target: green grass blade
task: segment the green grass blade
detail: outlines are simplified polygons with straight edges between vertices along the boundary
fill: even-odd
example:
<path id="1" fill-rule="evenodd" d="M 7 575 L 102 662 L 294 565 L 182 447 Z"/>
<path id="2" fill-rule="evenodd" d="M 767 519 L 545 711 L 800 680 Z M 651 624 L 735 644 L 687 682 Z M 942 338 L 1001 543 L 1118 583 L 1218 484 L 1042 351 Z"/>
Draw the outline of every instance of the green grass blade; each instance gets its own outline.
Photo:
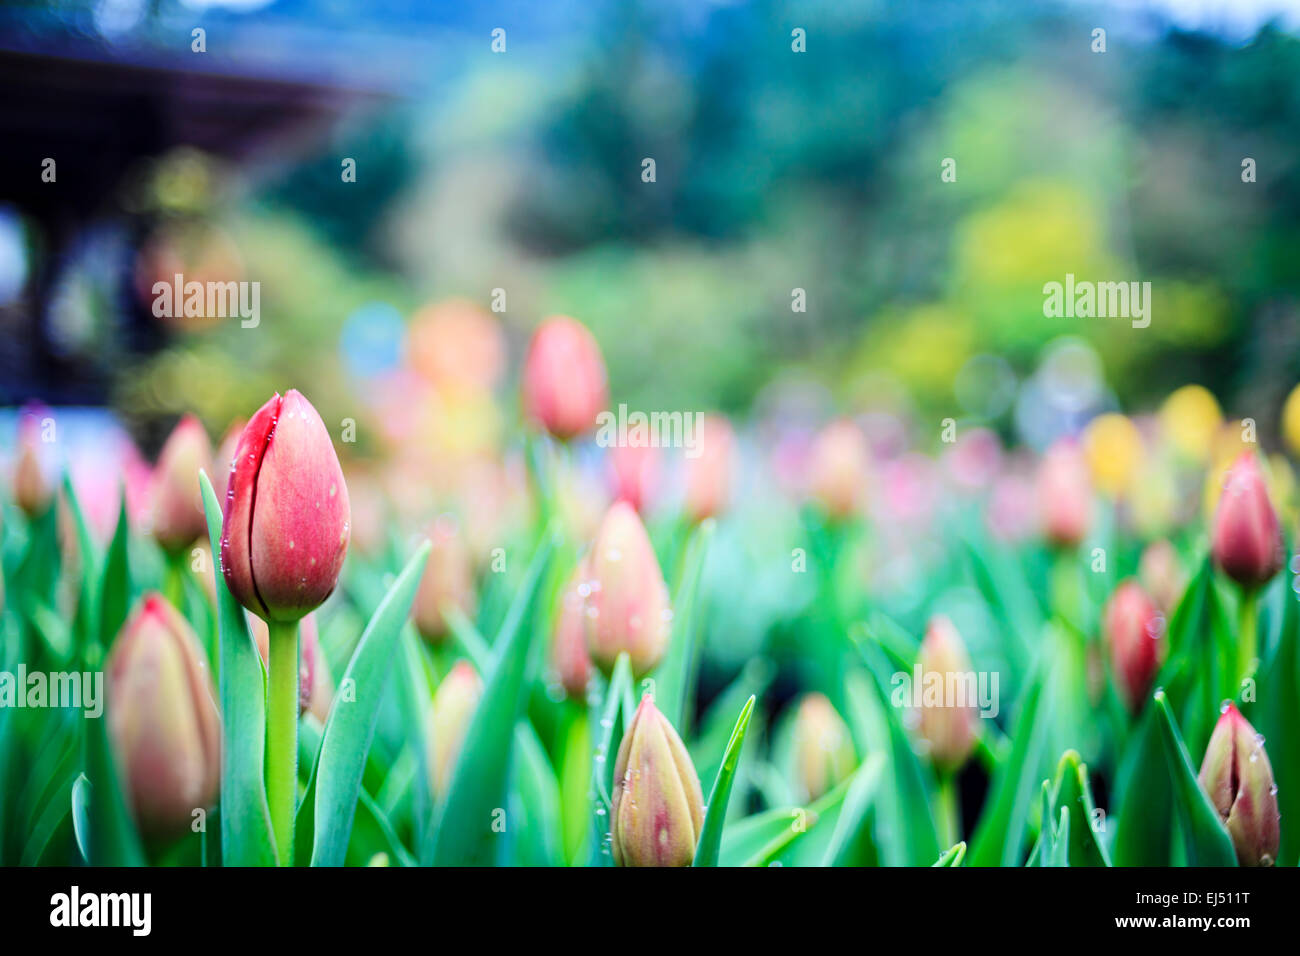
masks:
<path id="1" fill-rule="evenodd" d="M 315 786 L 311 866 L 340 866 L 344 863 L 368 753 L 373 739 L 383 694 L 399 649 L 397 644 L 407 619 L 432 544 L 427 541 L 411 557 L 375 611 L 354 652 L 339 687 L 352 687 L 353 695 L 336 694 L 325 725 L 314 777 Z"/>
<path id="2" fill-rule="evenodd" d="M 277 859 L 265 793 L 264 756 L 266 727 L 264 671 L 261 658 L 250 632 L 243 608 L 229 592 L 223 573 L 215 572 L 218 610 L 218 678 L 223 732 L 220 817 L 222 861 L 225 866 L 274 866 Z M 212 551 L 219 561 L 223 514 L 207 474 L 200 472 L 199 480 Z"/>
<path id="3" fill-rule="evenodd" d="M 708 800 L 708 805 L 694 859 L 694 866 L 717 866 L 723 829 L 729 800 L 745 737 L 753 710 L 756 698 L 751 696 L 744 705 L 737 720 Z"/>

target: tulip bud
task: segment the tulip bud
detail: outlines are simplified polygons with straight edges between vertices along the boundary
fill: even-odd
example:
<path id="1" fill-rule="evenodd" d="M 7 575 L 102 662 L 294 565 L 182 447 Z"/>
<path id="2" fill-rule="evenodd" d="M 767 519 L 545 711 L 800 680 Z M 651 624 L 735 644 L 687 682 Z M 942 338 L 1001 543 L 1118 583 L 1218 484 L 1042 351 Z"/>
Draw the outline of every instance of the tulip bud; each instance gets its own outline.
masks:
<path id="1" fill-rule="evenodd" d="M 451 515 L 442 515 L 433 522 L 428 533 L 432 546 L 413 605 L 412 613 L 420 634 L 431 643 L 440 643 L 449 635 L 449 627 L 444 616 L 447 609 L 456 608 L 469 617 L 474 614 L 476 605 L 471 564 L 467 546 L 456 520 Z"/>
<path id="2" fill-rule="evenodd" d="M 671 723 L 655 707 L 651 694 L 644 695 L 619 747 L 615 766 L 611 821 L 612 852 L 617 866 L 687 866 L 692 863 L 703 823 L 703 798 L 698 776 L 686 749 Z"/>
<path id="3" fill-rule="evenodd" d="M 586 625 L 587 645 L 593 661 L 607 674 L 611 671 L 620 653 L 627 651 L 635 677 L 643 676 L 655 667 L 664 653 L 669 637 L 670 612 L 667 591 L 659 564 L 644 526 L 634 510 L 625 502 L 616 502 L 606 513 L 588 559 L 591 577 L 586 602 Z"/>
<path id="4" fill-rule="evenodd" d="M 534 333 L 524 363 L 522 386 L 524 410 L 527 417 L 561 440 L 567 440 L 592 428 L 608 401 L 606 368 L 598 345 L 586 327 L 576 320 L 565 316 L 556 316 L 544 320 Z"/>
<path id="5" fill-rule="evenodd" d="M 440 684 L 435 694 L 429 717 L 428 750 L 433 793 L 440 799 L 445 796 L 470 723 L 483 692 L 483 681 L 467 661 L 462 660 L 457 662 Z"/>
<path id="6" fill-rule="evenodd" d="M 1150 543 L 1144 550 L 1139 561 L 1139 580 L 1163 612 L 1169 613 L 1175 607 L 1185 588 L 1186 578 L 1175 548 L 1168 540 L 1162 539 Z"/>
<path id="7" fill-rule="evenodd" d="M 727 506 L 730 493 L 734 436 L 730 423 L 722 415 L 710 415 L 703 418 L 694 459 L 688 449 L 686 461 L 685 490 L 685 512 L 692 522 L 698 522 L 721 513 Z"/>
<path id="8" fill-rule="evenodd" d="M 333 695 L 333 687 L 327 664 L 319 644 L 318 629 L 314 613 L 309 613 L 299 623 L 299 692 L 300 714 L 310 712 L 323 724 L 328 715 Z M 255 615 L 249 615 L 250 627 L 264 664 L 269 668 L 269 630 L 267 624 Z"/>
<path id="9" fill-rule="evenodd" d="M 227 497 L 230 476 L 234 469 L 239 442 L 247 422 L 241 418 L 232 421 L 222 438 L 213 463 L 212 485 L 217 499 L 224 507 Z"/>
<path id="10" fill-rule="evenodd" d="M 1156 605 L 1136 581 L 1128 580 L 1121 583 L 1112 596 L 1105 610 L 1105 632 L 1109 643 L 1112 668 L 1120 695 L 1131 712 L 1137 713 L 1141 710 L 1150 692 L 1165 651 L 1164 643 L 1165 619 Z"/>
<path id="11" fill-rule="evenodd" d="M 199 482 L 199 470 L 211 470 L 212 449 L 204 428 L 195 416 L 186 414 L 176 425 L 162 448 L 151 484 L 153 535 L 163 549 L 174 556 L 199 538 L 206 537 L 207 529 Z"/>
<path id="12" fill-rule="evenodd" d="M 856 756 L 848 728 L 827 697 L 819 693 L 809 693 L 801 701 L 796 712 L 793 733 L 793 747 L 796 781 L 799 787 L 799 799 L 804 802 L 811 802 L 832 789 L 851 774 L 856 764 Z"/>
<path id="13" fill-rule="evenodd" d="M 247 608 L 267 621 L 294 622 L 321 605 L 334 589 L 347 551 L 350 531 L 350 510 L 346 485 L 329 434 L 312 405 L 295 389 L 282 397 L 277 394 L 258 410 L 242 433 L 230 479 L 222 535 L 221 564 L 230 592 Z"/>
<path id="14" fill-rule="evenodd" d="M 13 481 L 13 494 L 15 502 L 29 518 L 35 518 L 46 513 L 53 499 L 53 488 L 43 466 L 39 446 L 40 442 L 37 412 L 25 410 L 20 420 L 18 431 L 19 454 L 15 466 Z"/>
<path id="15" fill-rule="evenodd" d="M 832 520 L 843 520 L 859 512 L 862 508 L 870 463 L 866 438 L 856 424 L 847 419 L 828 424 L 817 436 L 810 452 L 808 475 L 809 493 Z"/>
<path id="16" fill-rule="evenodd" d="M 928 742 L 930 756 L 935 765 L 943 770 L 954 771 L 964 764 L 975 743 L 976 700 L 942 700 L 937 703 L 926 700 L 923 694 L 919 720 L 919 733 Z M 964 644 L 957 630 L 946 617 L 936 616 L 931 619 L 918 656 L 918 662 L 923 679 L 933 673 L 943 678 L 940 687 L 965 686 L 967 677 L 971 672 L 971 664 Z"/>
<path id="17" fill-rule="evenodd" d="M 584 561 L 577 567 L 562 592 L 555 624 L 552 647 L 552 660 L 555 671 L 567 694 L 574 699 L 582 699 L 586 692 L 591 666 L 586 643 L 585 622 L 585 600 L 590 588 L 588 570 Z"/>
<path id="18" fill-rule="evenodd" d="M 1062 440 L 1051 446 L 1045 454 L 1039 468 L 1037 479 L 1037 493 L 1040 513 L 1045 535 L 1052 544 L 1067 548 L 1077 546 L 1088 531 L 1092 502 L 1092 491 L 1087 462 L 1075 442 L 1068 440 Z"/>
<path id="19" fill-rule="evenodd" d="M 1225 705 L 1209 741 L 1199 776 L 1201 786 L 1217 810 L 1229 832 L 1240 866 L 1272 866 L 1277 859 L 1280 837 L 1277 789 L 1269 760 L 1264 750 L 1264 740 L 1229 701 Z"/>
<path id="20" fill-rule="evenodd" d="M 1284 560 L 1284 548 L 1279 521 L 1269 498 L 1268 489 L 1254 453 L 1247 451 L 1241 453 L 1226 476 L 1213 523 L 1212 550 L 1215 561 L 1225 574 L 1244 587 L 1252 588 L 1264 584 L 1281 568 Z"/>
<path id="21" fill-rule="evenodd" d="M 216 800 L 220 771 L 220 724 L 210 677 L 195 635 L 186 620 L 158 594 L 152 592 L 143 599 L 116 639 L 106 663 L 108 728 L 131 807 L 143 833 L 150 836 L 167 836 L 182 830 L 191 823 L 193 810 L 209 808 Z"/>

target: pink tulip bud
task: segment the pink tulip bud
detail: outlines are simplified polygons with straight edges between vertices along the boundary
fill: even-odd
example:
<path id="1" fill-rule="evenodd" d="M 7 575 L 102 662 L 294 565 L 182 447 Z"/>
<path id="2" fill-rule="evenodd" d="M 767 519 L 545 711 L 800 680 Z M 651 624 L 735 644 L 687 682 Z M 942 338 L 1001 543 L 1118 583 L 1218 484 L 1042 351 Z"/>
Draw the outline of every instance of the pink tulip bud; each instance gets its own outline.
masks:
<path id="1" fill-rule="evenodd" d="M 467 616 L 474 615 L 476 606 L 471 561 L 466 542 L 457 522 L 451 515 L 442 515 L 433 522 L 428 533 L 432 546 L 413 605 L 412 614 L 419 632 L 427 641 L 437 644 L 445 640 L 450 632 L 444 613 L 453 607 Z"/>
<path id="2" fill-rule="evenodd" d="M 1067 548 L 1077 546 L 1087 533 L 1090 522 L 1092 503 L 1092 485 L 1087 461 L 1077 443 L 1064 438 L 1048 448 L 1041 462 L 1037 478 L 1037 494 L 1040 514 L 1045 535 L 1052 544 Z"/>
<path id="3" fill-rule="evenodd" d="M 199 470 L 210 471 L 212 450 L 206 431 L 195 416 L 187 414 L 180 419 L 163 446 L 153 476 L 151 488 L 152 533 L 163 549 L 172 554 L 182 551 L 198 538 L 208 535 L 199 482 Z"/>
<path id="4" fill-rule="evenodd" d="M 347 549 L 350 531 L 350 510 L 346 484 L 329 434 L 312 405 L 294 389 L 282 398 L 277 394 L 258 410 L 242 433 L 230 480 L 222 534 L 221 565 L 231 593 L 247 608 L 265 620 L 294 622 L 322 604 L 335 587 Z"/>
<path id="5" fill-rule="evenodd" d="M 1277 859 L 1280 837 L 1279 808 L 1275 781 L 1269 760 L 1264 750 L 1264 740 L 1230 702 L 1225 704 L 1209 742 L 1199 776 L 1201 786 L 1217 810 L 1230 834 L 1240 866 L 1272 866 Z"/>
<path id="6" fill-rule="evenodd" d="M 54 493 L 52 484 L 46 473 L 40 449 L 40 426 L 37 415 L 43 414 L 37 406 L 27 406 L 21 415 L 18 430 L 19 453 L 15 466 L 13 481 L 13 494 L 15 502 L 29 518 L 35 518 L 45 513 L 51 505 Z"/>
<path id="7" fill-rule="evenodd" d="M 465 660 L 457 662 L 438 687 L 430 712 L 428 733 L 429 761 L 433 792 L 440 799 L 446 796 L 451 780 L 469 725 L 483 692 L 483 682 L 472 666 Z"/>
<path id="8" fill-rule="evenodd" d="M 815 800 L 832 789 L 851 774 L 856 764 L 856 756 L 848 727 L 825 695 L 811 692 L 803 698 L 796 711 L 792 741 L 795 766 L 795 776 L 799 790 L 798 799 L 805 803 Z"/>
<path id="9" fill-rule="evenodd" d="M 627 502 L 639 513 L 645 513 L 646 509 L 656 492 L 659 484 L 661 457 L 659 449 L 648 445 L 615 445 L 609 448 L 608 460 L 613 499 Z"/>
<path id="10" fill-rule="evenodd" d="M 686 748 L 670 722 L 655 708 L 651 694 L 643 697 L 619 747 L 615 766 L 611 821 L 612 852 L 617 866 L 650 867 L 687 866 L 692 863 L 703 823 L 703 798 L 698 776 Z"/>
<path id="11" fill-rule="evenodd" d="M 231 422 L 223 437 L 213 462 L 212 485 L 217 498 L 224 508 L 227 497 L 230 476 L 233 470 L 240 439 L 248 422 L 241 418 Z"/>
<path id="12" fill-rule="evenodd" d="M 936 616 L 931 619 L 917 659 L 924 679 L 931 674 L 940 675 L 945 693 L 943 700 L 927 701 L 923 693 L 919 721 L 920 735 L 928 742 L 931 759 L 937 767 L 950 771 L 960 768 L 968 758 L 975 741 L 976 699 L 947 699 L 946 689 L 950 687 L 964 687 L 968 685 L 967 676 L 972 673 L 970 660 L 961 637 L 950 620 L 942 616 Z"/>
<path id="13" fill-rule="evenodd" d="M 846 519 L 861 511 L 864 501 L 870 463 L 869 452 L 865 436 L 855 423 L 849 420 L 840 420 L 829 424 L 818 434 L 811 449 L 808 470 L 808 485 L 810 494 L 832 520 Z"/>
<path id="14" fill-rule="evenodd" d="M 598 414 L 605 409 L 608 401 L 606 368 L 598 345 L 586 327 L 576 320 L 565 316 L 554 316 L 543 321 L 534 334 L 525 359 L 522 384 L 524 411 L 528 418 L 563 441 L 594 428 Z"/>
<path id="15" fill-rule="evenodd" d="M 590 587 L 590 574 L 584 562 L 577 567 L 562 592 L 556 616 L 552 645 L 552 661 L 554 669 L 567 694 L 573 699 L 584 699 L 590 674 L 591 664 L 586 642 L 585 615 L 586 596 Z"/>
<path id="16" fill-rule="evenodd" d="M 209 673 L 192 628 L 162 596 L 152 592 L 143 599 L 118 635 L 106 663 L 108 728 L 130 804 L 142 832 L 150 836 L 169 836 L 190 826 L 194 811 L 209 808 L 216 800 L 220 771 L 220 724 Z"/>
<path id="17" fill-rule="evenodd" d="M 588 560 L 591 575 L 586 603 L 587 646 L 593 661 L 607 674 L 611 671 L 620 653 L 626 651 L 629 655 L 633 672 L 639 678 L 657 666 L 665 650 L 669 637 L 670 614 L 667 591 L 658 562 L 643 524 L 632 507 L 625 502 L 616 502 L 605 515 Z"/>
<path id="18" fill-rule="evenodd" d="M 728 505 L 733 468 L 734 434 L 730 424 L 724 416 L 710 415 L 703 418 L 698 441 L 697 457 L 690 457 L 693 452 L 687 452 L 685 471 L 685 512 L 694 523 L 719 515 Z"/>
<path id="19" fill-rule="evenodd" d="M 1186 586 L 1186 576 L 1174 547 L 1168 540 L 1162 539 L 1150 543 L 1144 550 L 1139 561 L 1139 580 L 1164 613 L 1169 613 L 1177 604 Z"/>
<path id="20" fill-rule="evenodd" d="M 309 613 L 299 622 L 299 652 L 300 658 L 299 681 L 300 715 L 310 711 L 323 725 L 328 714 L 333 695 L 333 687 L 327 664 L 319 644 L 318 628 L 314 613 Z M 249 615 L 250 628 L 265 666 L 269 667 L 269 630 L 266 623 L 254 615 Z"/>
<path id="21" fill-rule="evenodd" d="M 1284 547 L 1278 518 L 1269 498 L 1267 486 L 1253 451 L 1246 450 L 1238 457 L 1225 477 L 1223 489 L 1213 521 L 1212 551 L 1216 564 L 1231 578 L 1243 587 L 1257 587 L 1272 578 L 1282 566 L 1284 559 Z"/>
<path id="22" fill-rule="evenodd" d="M 1105 610 L 1105 629 L 1110 651 L 1112 669 L 1121 698 L 1131 712 L 1136 713 L 1142 709 L 1150 692 L 1165 652 L 1165 619 L 1157 606 L 1136 581 L 1126 580 L 1120 584 L 1112 596 Z"/>

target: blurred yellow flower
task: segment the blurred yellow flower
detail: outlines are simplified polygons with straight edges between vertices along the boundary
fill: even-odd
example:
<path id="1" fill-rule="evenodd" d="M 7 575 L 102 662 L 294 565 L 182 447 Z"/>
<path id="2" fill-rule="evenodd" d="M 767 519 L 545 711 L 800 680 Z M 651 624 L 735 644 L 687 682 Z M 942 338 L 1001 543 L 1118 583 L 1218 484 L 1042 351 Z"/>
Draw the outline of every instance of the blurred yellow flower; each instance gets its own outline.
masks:
<path id="1" fill-rule="evenodd" d="M 1178 495 L 1173 466 L 1167 455 L 1151 457 L 1139 464 L 1130 495 L 1131 512 L 1135 526 L 1144 538 L 1152 539 L 1167 534 L 1173 526 L 1177 517 Z"/>
<path id="2" fill-rule="evenodd" d="M 1224 421 L 1218 402 L 1209 390 L 1199 385 L 1189 384 L 1172 392 L 1162 405 L 1159 416 L 1162 429 L 1178 451 L 1192 460 L 1203 463 L 1209 458 L 1215 435 Z"/>
<path id="3" fill-rule="evenodd" d="M 1300 453 L 1300 385 L 1297 385 L 1292 391 L 1285 402 L 1282 413 L 1282 434 L 1287 444 L 1293 452 Z"/>
<path id="4" fill-rule="evenodd" d="M 1122 414 L 1108 413 L 1097 417 L 1090 422 L 1083 434 L 1083 446 L 1095 486 L 1105 494 L 1115 498 L 1125 494 L 1131 485 L 1142 459 L 1143 447 L 1141 436 L 1132 421 Z"/>

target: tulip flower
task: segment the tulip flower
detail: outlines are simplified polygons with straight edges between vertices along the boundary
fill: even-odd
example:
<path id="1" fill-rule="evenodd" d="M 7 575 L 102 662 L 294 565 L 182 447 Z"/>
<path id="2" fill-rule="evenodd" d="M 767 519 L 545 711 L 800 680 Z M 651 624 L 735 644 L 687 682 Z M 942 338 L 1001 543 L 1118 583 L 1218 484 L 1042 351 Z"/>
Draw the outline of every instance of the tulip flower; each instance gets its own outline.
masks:
<path id="1" fill-rule="evenodd" d="M 708 415 L 703 418 L 700 433 L 697 437 L 699 444 L 697 457 L 687 456 L 685 468 L 685 511 L 691 522 L 698 522 L 721 513 L 727 507 L 732 476 L 735 438 L 730 423 L 722 415 Z"/>
<path id="2" fill-rule="evenodd" d="M 299 711 L 301 715 L 310 712 L 323 724 L 328 715 L 333 696 L 333 684 L 324 655 L 320 647 L 316 619 L 314 612 L 303 618 L 300 625 Z M 269 665 L 269 630 L 265 622 L 250 613 L 249 620 L 251 630 L 264 664 Z"/>
<path id="3" fill-rule="evenodd" d="M 428 641 L 435 644 L 443 642 L 450 633 L 445 614 L 453 608 L 468 616 L 474 615 L 476 604 L 471 563 L 466 542 L 455 519 L 448 514 L 436 519 L 430 527 L 428 535 L 432 546 L 412 608 L 412 614 L 419 632 Z"/>
<path id="4" fill-rule="evenodd" d="M 1163 612 L 1170 613 L 1181 597 L 1186 584 L 1186 576 L 1174 547 L 1168 540 L 1163 539 L 1152 542 L 1143 550 L 1139 564 L 1139 578 L 1143 586 Z"/>
<path id="5" fill-rule="evenodd" d="M 1037 497 L 1044 532 L 1050 543 L 1063 548 L 1075 548 L 1086 534 L 1090 523 L 1092 503 L 1092 487 L 1087 464 L 1077 444 L 1065 438 L 1052 445 L 1044 455 L 1037 474 Z"/>
<path id="6" fill-rule="evenodd" d="M 199 470 L 211 470 L 212 449 L 206 432 L 196 416 L 186 414 L 176 425 L 162 448 L 154 474 L 151 489 L 153 535 L 163 549 L 175 557 L 197 539 L 207 536 L 207 528 L 199 485 Z"/>
<path id="7" fill-rule="evenodd" d="M 938 703 L 925 702 L 920 709 L 919 728 L 921 735 L 928 743 L 930 756 L 936 767 L 945 772 L 954 772 L 965 763 L 974 745 L 977 714 L 974 700 L 945 700 Z M 942 676 L 942 686 L 947 687 L 959 682 L 948 675 L 959 675 L 963 678 L 971 672 L 971 664 L 964 644 L 955 627 L 946 617 L 936 616 L 931 619 L 919 652 L 918 661 L 922 675 L 936 674 Z"/>
<path id="8" fill-rule="evenodd" d="M 1264 748 L 1264 740 L 1230 702 L 1225 704 L 1208 744 L 1198 780 L 1226 826 L 1241 866 L 1271 866 L 1276 862 L 1280 839 L 1279 806 L 1272 768 Z"/>
<path id="9" fill-rule="evenodd" d="M 1129 491 L 1143 457 L 1142 438 L 1135 424 L 1125 416 L 1114 412 L 1095 417 L 1084 430 L 1082 444 L 1093 482 L 1099 491 L 1113 498 L 1121 497 Z"/>
<path id="10" fill-rule="evenodd" d="M 108 729 L 129 801 L 142 832 L 151 837 L 169 837 L 191 825 L 194 811 L 209 808 L 216 800 L 220 774 L 220 723 L 211 680 L 196 637 L 186 620 L 157 593 L 149 593 L 136 608 L 115 641 L 106 663 Z"/>
<path id="11" fill-rule="evenodd" d="M 242 432 L 230 477 L 222 539 L 222 569 L 231 592 L 246 608 L 268 621 L 293 623 L 323 603 L 335 587 L 347 549 L 350 531 L 350 510 L 346 484 L 327 429 L 311 404 L 295 389 L 282 397 L 277 394 L 259 409 Z"/>
<path id="12" fill-rule="evenodd" d="M 1280 525 L 1268 493 L 1268 489 L 1254 452 L 1246 451 L 1239 456 L 1226 476 L 1213 523 L 1212 550 L 1215 561 L 1224 573 L 1243 587 L 1256 588 L 1270 580 L 1282 566 L 1284 554 Z"/>
<path id="13" fill-rule="evenodd" d="M 670 614 L 667 591 L 659 564 L 644 526 L 633 508 L 625 502 L 616 502 L 606 513 L 588 559 L 591 577 L 586 603 L 586 623 L 587 645 L 593 661 L 608 675 L 621 652 L 628 652 L 634 675 L 639 678 L 654 668 L 662 657 L 668 643 Z"/>
<path id="14" fill-rule="evenodd" d="M 534 333 L 525 358 L 522 380 L 523 405 L 526 416 L 559 439 L 568 440 L 594 427 L 599 413 L 605 409 L 608 401 L 606 368 L 599 347 L 590 332 L 576 320 L 563 315 L 545 319 Z"/>
<path id="15" fill-rule="evenodd" d="M 686 748 L 670 722 L 655 706 L 651 694 L 644 695 L 619 747 L 615 767 L 611 811 L 611 836 L 613 857 L 617 866 L 688 866 L 693 861 L 704 818 L 703 798 L 698 776 Z"/>
<path id="16" fill-rule="evenodd" d="M 562 592 L 556 618 L 552 643 L 552 663 L 560 682 L 570 697 L 579 700 L 584 699 L 590 674 L 591 664 L 586 642 L 585 623 L 585 611 L 586 597 L 590 590 L 589 572 L 584 561 L 578 565 Z"/>
<path id="17" fill-rule="evenodd" d="M 40 445 L 39 425 L 36 411 L 24 410 L 18 429 L 18 441 L 19 449 L 13 477 L 13 500 L 29 518 L 35 518 L 44 514 L 51 505 L 55 493 L 43 466 Z"/>
<path id="18" fill-rule="evenodd" d="M 346 484 L 327 430 L 312 405 L 297 390 L 275 395 L 256 412 L 240 436 L 228 487 L 221 544 L 221 566 L 231 594 L 269 625 L 266 773 L 268 804 L 281 866 L 292 863 L 294 818 L 297 795 L 297 740 L 299 660 L 297 622 L 324 602 L 336 585 L 349 540 L 350 512 Z"/>
<path id="19" fill-rule="evenodd" d="M 1131 712 L 1136 713 L 1141 710 L 1150 692 L 1165 651 L 1165 619 L 1153 601 L 1136 581 L 1129 580 L 1120 584 L 1108 603 L 1105 613 L 1105 629 L 1110 651 L 1112 668 L 1120 695 Z"/>
<path id="20" fill-rule="evenodd" d="M 446 796 L 465 735 L 483 692 L 483 682 L 475 670 L 467 661 L 461 660 L 454 665 L 437 689 L 429 715 L 428 752 L 433 793 L 440 799 Z"/>
<path id="21" fill-rule="evenodd" d="M 1181 387 L 1169 395 L 1162 405 L 1159 415 L 1161 427 L 1175 448 L 1189 460 L 1200 463 L 1206 462 L 1211 454 L 1215 437 L 1223 421 L 1221 409 L 1213 394 L 1203 386 L 1192 384 Z"/>
<path id="22" fill-rule="evenodd" d="M 861 429 L 849 419 L 829 423 L 817 436 L 810 452 L 808 471 L 808 486 L 810 495 L 832 520 L 844 520 L 858 513 L 862 509 L 870 465 L 868 446 Z"/>
<path id="23" fill-rule="evenodd" d="M 798 799 L 804 802 L 816 800 L 850 775 L 856 765 L 856 757 L 848 727 L 825 695 L 818 693 L 809 693 L 799 702 L 794 721 L 792 741 L 795 777 L 799 790 Z"/>

